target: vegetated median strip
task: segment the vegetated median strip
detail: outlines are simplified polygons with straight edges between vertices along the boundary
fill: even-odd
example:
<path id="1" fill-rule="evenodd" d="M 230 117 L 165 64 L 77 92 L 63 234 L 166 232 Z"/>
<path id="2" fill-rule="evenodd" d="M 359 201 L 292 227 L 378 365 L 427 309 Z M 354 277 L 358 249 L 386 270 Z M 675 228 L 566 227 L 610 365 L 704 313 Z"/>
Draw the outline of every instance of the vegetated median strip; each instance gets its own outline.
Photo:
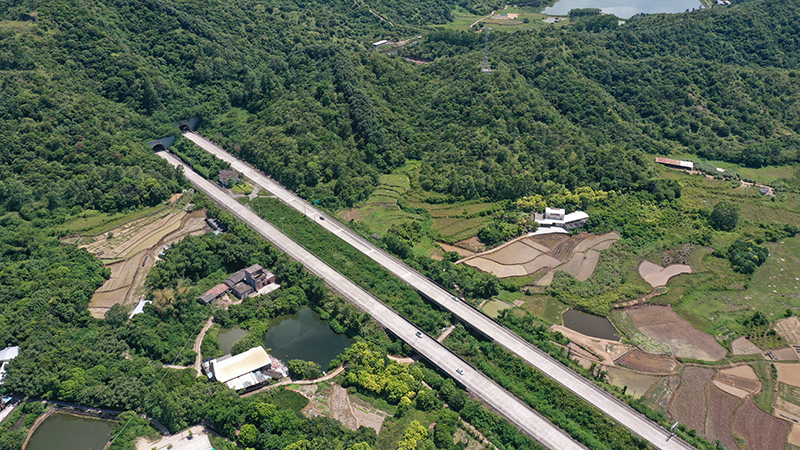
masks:
<path id="1" fill-rule="evenodd" d="M 418 328 L 293 241 L 270 224 L 216 186 L 196 173 L 171 154 L 159 151 L 160 156 L 176 167 L 185 166 L 184 174 L 191 184 L 252 228 L 292 258 L 304 264 L 306 269 L 323 279 L 335 290 L 358 307 L 367 312 L 379 323 L 408 344 L 415 350 L 465 387 L 519 428 L 545 446 L 553 450 L 584 449 L 578 443 L 540 416 L 518 399 L 429 336 L 417 337 Z"/>
<path id="2" fill-rule="evenodd" d="M 229 163 L 232 167 L 291 207 L 307 216 L 360 251 L 427 297 L 456 316 L 564 386 L 577 395 L 656 447 L 663 450 L 685 450 L 693 447 L 636 411 L 631 407 L 557 361 L 469 304 L 459 301 L 448 291 L 417 272 L 398 259 L 388 254 L 340 223 L 264 175 L 250 165 L 235 157 L 196 133 L 185 133 L 186 137 L 202 148 Z"/>

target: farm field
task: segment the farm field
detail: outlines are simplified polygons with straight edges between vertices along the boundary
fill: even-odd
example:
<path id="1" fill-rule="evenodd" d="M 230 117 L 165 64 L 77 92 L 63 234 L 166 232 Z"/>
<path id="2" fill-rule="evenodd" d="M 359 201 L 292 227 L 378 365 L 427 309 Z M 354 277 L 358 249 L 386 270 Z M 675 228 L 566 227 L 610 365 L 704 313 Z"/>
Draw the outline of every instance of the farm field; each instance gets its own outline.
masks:
<path id="1" fill-rule="evenodd" d="M 710 441 L 718 440 L 723 444 L 724 448 L 734 450 L 738 448 L 734 437 L 731 430 L 731 422 L 733 411 L 739 403 L 740 399 L 719 389 L 714 384 L 708 386 L 708 413 L 705 423 L 705 435 Z"/>
<path id="2" fill-rule="evenodd" d="M 686 424 L 687 427 L 694 429 L 703 435 L 705 428 L 706 414 L 707 410 L 705 392 L 705 387 L 711 380 L 714 374 L 714 370 L 695 366 L 687 366 L 681 375 L 680 385 L 670 403 L 669 411 L 673 418 Z"/>
<path id="3" fill-rule="evenodd" d="M 674 359 L 662 356 L 651 355 L 638 349 L 634 349 L 615 361 L 616 363 L 637 371 L 656 374 L 665 374 L 675 372 L 679 365 Z"/>
<path id="4" fill-rule="evenodd" d="M 389 174 L 382 174 L 379 179 L 380 183 L 364 204 L 356 208 L 339 211 L 336 215 L 339 219 L 345 222 L 352 220 L 362 223 L 372 232 L 382 235 L 390 228 L 411 221 L 422 222 L 423 227 L 431 227 L 447 244 L 474 237 L 480 228 L 486 224 L 490 217 L 479 214 L 493 207 L 493 203 L 476 202 L 439 204 L 425 202 L 418 198 L 412 190 L 410 180 L 419 163 L 411 161 Z M 429 255 L 436 247 L 436 243 L 424 242 L 420 251 Z M 422 208 L 428 212 L 421 214 L 413 210 Z M 406 204 L 409 208 L 403 208 L 400 204 Z"/>
<path id="5" fill-rule="evenodd" d="M 184 212 L 183 203 L 176 203 L 168 207 L 154 208 L 149 216 L 144 216 L 138 211 L 131 215 L 129 222 L 118 218 L 104 225 L 114 224 L 114 228 L 106 228 L 101 234 L 88 236 L 78 235 L 62 239 L 63 242 L 74 243 L 97 256 L 111 272 L 110 278 L 94 293 L 89 304 L 89 312 L 96 318 L 103 318 L 108 309 L 118 303 L 128 306 L 135 304 L 138 300 L 146 275 L 158 259 L 158 254 L 164 246 L 169 245 L 191 234 L 201 234 L 206 231 L 205 212 L 201 211 L 190 213 Z M 100 225 L 91 225 L 94 229 Z"/>
<path id="6" fill-rule="evenodd" d="M 685 273 L 691 273 L 692 271 L 690 266 L 683 264 L 675 264 L 663 267 L 644 259 L 640 265 L 638 270 L 641 277 L 650 284 L 653 288 L 666 285 L 672 277 Z"/>
<path id="7" fill-rule="evenodd" d="M 658 376 L 646 375 L 615 367 L 607 367 L 606 370 L 609 381 L 612 385 L 620 387 L 626 387 L 626 393 L 631 395 L 635 398 L 639 398 L 646 393 L 649 388 L 660 378 Z"/>
<path id="8" fill-rule="evenodd" d="M 501 278 L 518 277 L 534 274 L 547 268 L 546 272 L 536 283 L 541 286 L 548 285 L 552 280 L 554 271 L 562 271 L 571 275 L 581 281 L 586 281 L 593 274 L 600 255 L 599 250 L 608 249 L 619 237 L 618 233 L 613 232 L 600 235 L 582 233 L 574 236 L 562 235 L 527 236 L 518 238 L 495 249 L 464 258 L 459 262 L 496 275 Z"/>
<path id="9" fill-rule="evenodd" d="M 792 425 L 787 422 L 772 416 L 758 409 L 750 398 L 746 398 L 733 414 L 733 430 L 735 434 L 745 440 L 744 450 L 771 450 L 783 448 Z"/>
<path id="10" fill-rule="evenodd" d="M 689 323 L 678 316 L 667 306 L 648 305 L 630 308 L 627 312 L 636 328 L 641 332 L 653 339 L 669 346 L 673 355 L 677 357 L 708 361 L 717 361 L 725 356 L 726 350 L 717 343 L 715 338 L 692 327 Z"/>

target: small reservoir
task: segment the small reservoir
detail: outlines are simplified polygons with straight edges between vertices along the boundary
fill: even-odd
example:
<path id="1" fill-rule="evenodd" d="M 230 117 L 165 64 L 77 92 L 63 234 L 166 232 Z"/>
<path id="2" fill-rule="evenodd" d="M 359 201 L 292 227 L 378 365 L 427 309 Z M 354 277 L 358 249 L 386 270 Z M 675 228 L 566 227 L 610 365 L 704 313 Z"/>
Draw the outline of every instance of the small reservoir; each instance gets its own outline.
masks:
<path id="1" fill-rule="evenodd" d="M 316 362 L 326 371 L 331 361 L 346 348 L 355 342 L 355 340 L 335 333 L 326 321 L 322 320 L 317 313 L 308 308 L 303 308 L 295 314 L 277 317 L 270 324 L 270 328 L 264 338 L 265 347 L 270 349 L 270 354 L 286 363 L 293 359 L 298 359 Z"/>
<path id="2" fill-rule="evenodd" d="M 231 353 L 232 348 L 235 343 L 246 335 L 248 332 L 235 325 L 233 328 L 220 330 L 217 340 L 221 351 L 223 355 L 227 355 Z"/>
<path id="3" fill-rule="evenodd" d="M 621 336 L 609 320 L 603 317 L 593 315 L 585 313 L 572 309 L 569 309 L 562 314 L 563 323 L 565 327 L 578 332 L 587 336 L 608 340 L 619 341 Z"/>
<path id="4" fill-rule="evenodd" d="M 35 429 L 25 450 L 102 450 L 111 437 L 111 432 L 118 426 L 118 422 L 82 416 L 77 416 L 61 412 L 57 412 L 46 419 Z"/>

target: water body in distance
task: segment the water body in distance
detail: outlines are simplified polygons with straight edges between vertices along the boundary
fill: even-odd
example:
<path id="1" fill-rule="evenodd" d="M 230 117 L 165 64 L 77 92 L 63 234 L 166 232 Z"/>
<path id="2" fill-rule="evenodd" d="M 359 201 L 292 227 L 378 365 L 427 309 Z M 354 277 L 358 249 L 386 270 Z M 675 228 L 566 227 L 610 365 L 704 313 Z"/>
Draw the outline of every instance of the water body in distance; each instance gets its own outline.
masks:
<path id="1" fill-rule="evenodd" d="M 118 426 L 117 422 L 87 417 L 75 416 L 64 413 L 55 413 L 44 421 L 34 432 L 26 448 L 28 450 L 102 450 L 111 437 L 111 432 Z"/>
<path id="2" fill-rule="evenodd" d="M 584 313 L 573 309 L 570 309 L 563 313 L 562 317 L 565 327 L 578 332 L 587 336 L 603 339 L 618 341 L 621 337 L 613 325 L 607 319 L 602 317 Z"/>
<path id="3" fill-rule="evenodd" d="M 308 308 L 303 308 L 296 314 L 277 317 L 271 322 L 271 326 L 264 339 L 265 347 L 270 349 L 270 354 L 286 363 L 290 360 L 297 359 L 316 362 L 321 366 L 323 370 L 327 370 L 331 360 L 337 356 L 347 347 L 356 341 L 345 336 L 334 333 L 326 321 L 322 320 L 317 313 Z"/>
<path id="4" fill-rule="evenodd" d="M 697 0 L 560 0 L 552 6 L 545 8 L 541 13 L 551 15 L 567 15 L 571 9 L 588 8 L 600 8 L 604 13 L 617 15 L 615 16 L 627 19 L 639 13 L 645 13 L 649 14 L 660 13 L 675 13 L 684 12 L 687 10 L 698 9 L 702 7 L 701 3 Z"/>
<path id="5" fill-rule="evenodd" d="M 230 354 L 233 346 L 236 342 L 244 337 L 248 332 L 236 326 L 230 329 L 224 329 L 220 330 L 218 337 L 218 341 L 221 352 L 225 355 Z"/>

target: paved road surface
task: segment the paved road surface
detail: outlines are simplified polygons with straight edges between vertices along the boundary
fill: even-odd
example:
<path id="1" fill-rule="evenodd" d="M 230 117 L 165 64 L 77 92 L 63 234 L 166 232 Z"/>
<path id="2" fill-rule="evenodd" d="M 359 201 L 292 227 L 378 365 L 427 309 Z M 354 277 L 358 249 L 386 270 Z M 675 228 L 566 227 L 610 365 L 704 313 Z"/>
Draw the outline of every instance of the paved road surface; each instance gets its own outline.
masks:
<path id="1" fill-rule="evenodd" d="M 670 433 L 662 427 L 576 373 L 470 305 L 457 300 L 450 292 L 431 281 L 402 262 L 377 247 L 328 215 L 320 211 L 250 165 L 238 159 L 196 133 L 185 133 L 186 137 L 205 150 L 230 163 L 232 168 L 242 173 L 253 182 L 304 214 L 357 249 L 432 300 L 450 311 L 459 318 L 520 357 L 623 425 L 661 450 L 686 450 L 694 448 L 676 437 L 670 438 Z"/>
<path id="2" fill-rule="evenodd" d="M 463 385 L 472 393 L 477 396 L 526 433 L 548 448 L 555 450 L 578 450 L 583 448 L 562 431 L 548 422 L 514 396 L 462 360 L 437 341 L 426 334 L 355 284 L 334 270 L 228 194 L 215 184 L 208 181 L 186 166 L 174 155 L 164 152 L 156 153 L 174 166 L 184 165 L 184 174 L 191 184 L 252 228 L 293 259 L 302 263 L 311 272 L 325 280 L 331 287 L 362 310 L 368 312 L 376 321 L 412 347 L 416 351 Z"/>

